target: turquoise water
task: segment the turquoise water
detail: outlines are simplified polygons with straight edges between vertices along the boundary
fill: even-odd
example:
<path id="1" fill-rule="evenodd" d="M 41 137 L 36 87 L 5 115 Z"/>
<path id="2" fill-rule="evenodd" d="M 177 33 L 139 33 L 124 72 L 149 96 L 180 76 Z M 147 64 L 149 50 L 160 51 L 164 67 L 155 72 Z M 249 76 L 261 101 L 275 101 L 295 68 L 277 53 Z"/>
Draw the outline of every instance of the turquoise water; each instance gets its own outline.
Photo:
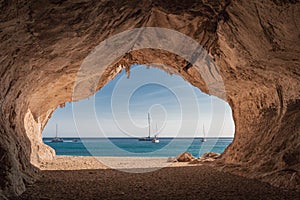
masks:
<path id="1" fill-rule="evenodd" d="M 233 138 L 207 138 L 206 142 L 202 143 L 200 138 L 159 138 L 160 142 L 158 143 L 153 143 L 149 141 L 139 141 L 135 138 L 86 138 L 82 139 L 76 138 L 64 138 L 64 143 L 52 143 L 50 138 L 43 138 L 44 143 L 50 146 L 55 149 L 57 155 L 82 156 L 123 156 L 146 157 L 165 157 L 176 156 L 181 153 L 186 151 L 190 152 L 193 156 L 198 157 L 207 152 L 211 152 L 222 153 L 228 145 L 232 142 Z M 75 139 L 79 140 L 76 142 L 72 141 Z"/>

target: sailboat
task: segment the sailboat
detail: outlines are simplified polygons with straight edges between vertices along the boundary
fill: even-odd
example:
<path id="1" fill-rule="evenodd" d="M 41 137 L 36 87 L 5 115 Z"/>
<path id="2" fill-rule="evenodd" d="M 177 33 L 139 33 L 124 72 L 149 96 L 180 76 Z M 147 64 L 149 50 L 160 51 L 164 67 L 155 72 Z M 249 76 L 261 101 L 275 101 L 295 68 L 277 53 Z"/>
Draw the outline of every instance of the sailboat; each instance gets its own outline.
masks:
<path id="1" fill-rule="evenodd" d="M 152 138 L 152 143 L 159 143 L 159 139 L 157 138 L 158 134 L 158 130 L 157 125 L 156 123 L 156 135 L 155 133 L 153 140 Z"/>
<path id="2" fill-rule="evenodd" d="M 151 131 L 150 122 L 151 118 L 150 120 L 150 115 L 148 112 L 148 125 L 149 129 L 148 133 L 148 137 L 140 138 L 137 140 L 142 141 L 151 141 L 151 136 L 150 138 Z"/>
<path id="3" fill-rule="evenodd" d="M 204 124 L 203 127 L 203 139 L 202 137 L 201 142 L 206 142 L 205 133 Z"/>
<path id="4" fill-rule="evenodd" d="M 63 139 L 58 137 L 58 126 L 56 123 L 56 136 L 50 141 L 53 142 L 63 142 Z"/>

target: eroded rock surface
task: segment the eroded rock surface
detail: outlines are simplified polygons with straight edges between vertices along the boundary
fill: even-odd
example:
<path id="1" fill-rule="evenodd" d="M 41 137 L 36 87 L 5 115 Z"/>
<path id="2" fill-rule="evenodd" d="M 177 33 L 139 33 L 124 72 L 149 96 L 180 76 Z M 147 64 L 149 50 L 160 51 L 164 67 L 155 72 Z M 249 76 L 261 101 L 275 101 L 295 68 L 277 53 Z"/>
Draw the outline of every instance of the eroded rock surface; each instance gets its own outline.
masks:
<path id="1" fill-rule="evenodd" d="M 188 152 L 185 152 L 181 154 L 176 157 L 176 161 L 179 162 L 189 162 L 194 160 L 195 159 L 192 154 Z"/>
<path id="2" fill-rule="evenodd" d="M 0 2 L 0 37 L 1 41 L 0 62 L 0 107 L 0 136 L 0 183 L 1 193 L 7 197 L 22 193 L 25 189 L 25 184 L 34 180 L 36 170 L 35 165 L 44 160 L 52 160 L 54 151 L 42 143 L 41 132 L 54 110 L 72 99 L 73 86 L 79 66 L 92 49 L 108 37 L 128 29 L 151 26 L 174 29 L 191 37 L 200 43 L 210 54 L 218 66 L 225 83 L 226 97 L 222 97 L 231 105 L 236 128 L 234 141 L 226 150 L 222 157 L 224 164 L 238 166 L 240 175 L 262 179 L 276 186 L 299 189 L 300 153 L 300 33 L 299 29 L 300 19 L 300 5 L 298 1 L 221 1 L 213 3 L 205 0 L 201 1 L 129 1 L 105 0 L 97 2 L 91 1 L 1 1 Z M 185 79 L 205 92 L 209 92 L 199 73 L 191 66 L 186 67 L 188 63 L 174 54 L 151 49 L 140 51 L 134 51 L 127 54 L 113 65 L 108 67 L 99 82 L 99 89 L 119 72 L 117 67 L 121 65 L 128 70 L 131 63 L 161 63 L 169 66 L 168 71 L 182 75 Z"/>

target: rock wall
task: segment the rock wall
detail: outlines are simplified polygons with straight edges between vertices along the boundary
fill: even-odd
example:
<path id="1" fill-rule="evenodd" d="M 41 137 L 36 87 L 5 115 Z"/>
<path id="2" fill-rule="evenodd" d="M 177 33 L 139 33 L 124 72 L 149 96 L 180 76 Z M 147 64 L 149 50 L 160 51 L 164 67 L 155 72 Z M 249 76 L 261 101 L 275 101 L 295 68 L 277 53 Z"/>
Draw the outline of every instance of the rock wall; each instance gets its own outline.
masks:
<path id="1" fill-rule="evenodd" d="M 231 106 L 236 127 L 234 140 L 222 156 L 222 160 L 226 165 L 225 169 L 245 176 L 262 179 L 278 186 L 299 189 L 300 153 L 300 61 L 299 57 L 300 49 L 300 3 L 296 1 L 228 1 L 210 2 L 205 0 L 201 1 L 129 1 L 105 0 L 100 2 L 52 0 L 46 1 L 10 1 L 0 0 L 0 36 L 1 40 L 0 63 L 0 109 L 0 138 L 0 189 L 3 196 L 15 196 L 25 191 L 25 184 L 34 181 L 40 160 L 51 160 L 55 154 L 53 150 L 42 143 L 41 132 L 54 110 L 72 99 L 73 86 L 78 68 L 83 60 L 95 46 L 110 36 L 132 28 L 152 26 L 170 28 L 181 32 L 195 39 L 208 51 L 217 64 L 224 81 L 227 95 L 225 99 Z M 107 69 L 99 82 L 99 89 L 119 72 L 115 68 L 120 64 L 128 69 L 131 63 L 162 63 L 171 67 L 167 71 L 180 74 L 187 80 L 205 92 L 208 91 L 200 75 L 191 67 L 186 70 L 182 69 L 188 63 L 174 54 L 149 49 L 129 53 Z"/>
<path id="2" fill-rule="evenodd" d="M 300 159 L 300 117 L 299 82 L 299 54 L 300 50 L 299 19 L 296 19 L 300 9 L 299 3 L 292 4 L 288 2 L 275 3 L 267 2 L 258 2 L 253 4 L 232 2 L 227 11 L 229 15 L 230 23 L 223 23 L 218 29 L 220 49 L 224 54 L 224 61 L 230 65 L 229 73 L 225 73 L 225 80 L 235 79 L 239 86 L 235 85 L 230 86 L 226 84 L 226 88 L 229 94 L 228 100 L 232 108 L 236 129 L 235 139 L 231 146 L 227 149 L 223 156 L 226 162 L 238 164 L 245 166 L 245 172 L 237 172 L 250 177 L 258 177 L 277 186 L 283 185 L 299 189 L 300 185 L 299 163 Z M 228 88 L 234 89 L 229 92 Z M 241 72 L 236 75 L 236 71 Z"/>

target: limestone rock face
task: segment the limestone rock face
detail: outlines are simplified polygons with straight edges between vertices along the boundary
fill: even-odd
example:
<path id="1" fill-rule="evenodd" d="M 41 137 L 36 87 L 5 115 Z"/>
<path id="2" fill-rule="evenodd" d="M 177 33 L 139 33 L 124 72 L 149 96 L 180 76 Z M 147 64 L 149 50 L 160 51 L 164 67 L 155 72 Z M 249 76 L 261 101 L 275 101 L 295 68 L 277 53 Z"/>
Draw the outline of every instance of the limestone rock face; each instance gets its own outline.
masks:
<path id="1" fill-rule="evenodd" d="M 0 77 L 1 81 L 0 90 L 0 191 L 5 196 L 12 196 L 22 193 L 25 189 L 25 184 L 34 181 L 39 162 L 53 158 L 54 151 L 42 143 L 41 133 L 52 113 L 57 107 L 72 100 L 73 85 L 80 65 L 93 48 L 108 37 L 129 29 L 143 27 L 162 27 L 176 30 L 194 39 L 206 49 L 217 65 L 225 84 L 226 96 L 218 96 L 230 103 L 236 128 L 234 141 L 221 156 L 225 165 L 243 167 L 243 176 L 262 179 L 278 186 L 299 189 L 300 153 L 300 36 L 299 28 L 300 20 L 300 2 L 291 0 L 237 1 L 221 0 L 217 2 L 213 1 L 181 1 L 177 0 L 159 2 L 146 0 L 130 1 L 105 0 L 101 1 L 30 1 L 20 0 L 18 1 L 0 1 Z M 210 93 L 201 77 L 194 68 L 181 58 L 171 53 L 153 49 L 147 49 L 128 53 L 106 69 L 99 82 L 98 90 L 117 74 L 120 65 L 128 70 L 131 63 L 164 63 L 168 68 L 164 70 L 179 74 L 188 81 L 206 93 Z"/>

